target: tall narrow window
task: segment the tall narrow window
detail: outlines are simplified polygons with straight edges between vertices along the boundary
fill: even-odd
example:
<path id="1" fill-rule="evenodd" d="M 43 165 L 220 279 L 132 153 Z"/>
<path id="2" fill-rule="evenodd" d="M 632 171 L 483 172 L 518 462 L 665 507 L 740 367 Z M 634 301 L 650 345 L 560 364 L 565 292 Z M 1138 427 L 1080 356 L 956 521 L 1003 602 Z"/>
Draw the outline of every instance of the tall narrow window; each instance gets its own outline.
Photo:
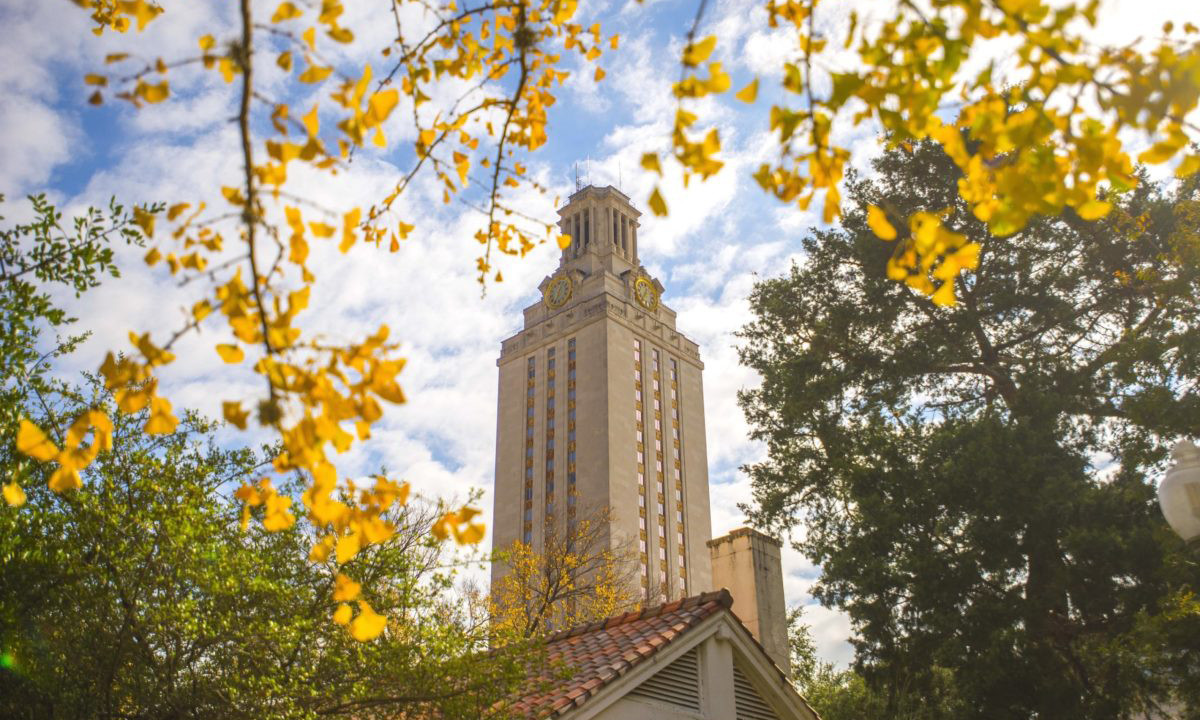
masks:
<path id="1" fill-rule="evenodd" d="M 649 597 L 649 559 L 647 551 L 646 506 L 645 500 L 647 493 L 645 481 L 644 444 L 642 440 L 644 432 L 641 373 L 641 353 L 642 347 L 640 339 L 634 339 L 634 372 L 635 424 L 637 435 L 635 446 L 635 453 L 639 498 L 639 526 L 641 554 L 640 562 L 641 574 L 640 578 L 642 599 L 646 601 Z"/>
<path id="2" fill-rule="evenodd" d="M 673 457 L 678 546 L 678 556 L 677 569 L 681 594 L 686 595 L 686 586 L 687 570 L 685 537 L 686 537 L 684 504 L 683 481 L 681 473 L 683 456 L 682 451 L 682 436 L 679 415 L 680 394 L 679 389 L 679 367 L 676 358 L 670 358 L 670 378 L 672 417 Z"/>
<path id="3" fill-rule="evenodd" d="M 569 536 L 573 536 L 576 510 L 576 418 L 576 339 L 571 337 L 568 341 L 568 366 L 567 439 L 567 487 L 568 503 L 567 512 Z"/>
<path id="4" fill-rule="evenodd" d="M 527 361 L 527 421 L 524 484 L 524 496 L 522 540 L 527 545 L 532 544 L 532 511 L 533 489 L 533 467 L 535 404 L 534 390 L 536 378 L 536 357 L 529 357 Z"/>
<path id="5" fill-rule="evenodd" d="M 667 519 L 664 488 L 664 457 L 661 428 L 661 383 L 660 372 L 661 360 L 660 351 L 656 348 L 651 350 L 651 360 L 653 403 L 655 422 L 655 449 L 656 503 L 656 520 L 659 527 L 659 555 L 660 593 L 671 594 L 668 583 L 666 554 L 667 538 L 665 530 Z M 676 597 L 683 596 L 679 593 Z"/>
<path id="6" fill-rule="evenodd" d="M 555 499 L 554 488 L 555 462 L 555 380 L 556 350 L 553 346 L 547 349 L 547 372 L 545 410 L 546 419 L 545 442 L 545 483 L 544 487 L 545 505 L 545 528 L 544 532 L 548 535 L 554 533 L 554 503 Z"/>

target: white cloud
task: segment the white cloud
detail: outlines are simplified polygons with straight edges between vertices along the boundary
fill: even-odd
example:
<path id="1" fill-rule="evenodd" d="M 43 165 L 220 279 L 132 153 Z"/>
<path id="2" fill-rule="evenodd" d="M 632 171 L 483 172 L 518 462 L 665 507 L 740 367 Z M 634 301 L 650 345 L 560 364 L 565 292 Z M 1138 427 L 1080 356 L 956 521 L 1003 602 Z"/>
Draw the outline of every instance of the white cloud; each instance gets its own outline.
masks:
<path id="1" fill-rule="evenodd" d="M 69 116 L 57 113 L 45 104 L 29 96 L 10 96 L 0 104 L 0 193 L 19 195 L 35 191 L 44 186 L 49 179 L 53 168 L 68 160 L 80 139 L 79 129 Z"/>

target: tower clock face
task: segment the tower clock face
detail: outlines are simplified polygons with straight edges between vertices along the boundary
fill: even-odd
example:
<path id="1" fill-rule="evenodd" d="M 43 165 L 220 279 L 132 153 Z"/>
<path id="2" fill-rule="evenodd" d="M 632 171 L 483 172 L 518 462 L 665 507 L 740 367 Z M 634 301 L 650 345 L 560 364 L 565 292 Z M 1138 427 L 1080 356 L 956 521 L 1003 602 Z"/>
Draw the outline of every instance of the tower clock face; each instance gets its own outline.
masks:
<path id="1" fill-rule="evenodd" d="M 640 277 L 635 281 L 634 291 L 635 297 L 639 304 L 648 310 L 652 311 L 656 309 L 659 301 L 658 292 L 650 280 L 645 277 Z"/>
<path id="2" fill-rule="evenodd" d="M 573 288 L 570 277 L 563 275 L 552 280 L 545 293 L 545 300 L 548 306 L 552 309 L 557 309 L 567 302 L 571 296 Z"/>

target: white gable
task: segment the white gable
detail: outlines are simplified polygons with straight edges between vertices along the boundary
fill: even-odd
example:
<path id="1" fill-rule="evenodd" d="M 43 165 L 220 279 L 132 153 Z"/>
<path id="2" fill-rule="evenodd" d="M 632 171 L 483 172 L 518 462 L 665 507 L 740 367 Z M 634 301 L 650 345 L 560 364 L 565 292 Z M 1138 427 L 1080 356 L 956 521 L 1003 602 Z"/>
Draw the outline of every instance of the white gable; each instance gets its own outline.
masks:
<path id="1" fill-rule="evenodd" d="M 795 691 L 745 629 L 727 612 L 721 612 L 679 636 L 625 676 L 610 683 L 596 695 L 563 717 L 576 720 L 817 720 L 817 716 Z"/>

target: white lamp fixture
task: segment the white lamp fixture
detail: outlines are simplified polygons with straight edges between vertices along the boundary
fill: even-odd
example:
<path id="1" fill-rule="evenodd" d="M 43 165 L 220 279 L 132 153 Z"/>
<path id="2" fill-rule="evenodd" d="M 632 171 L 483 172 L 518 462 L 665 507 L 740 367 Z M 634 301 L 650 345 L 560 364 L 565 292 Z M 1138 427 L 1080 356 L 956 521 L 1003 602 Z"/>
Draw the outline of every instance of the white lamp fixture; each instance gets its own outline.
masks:
<path id="1" fill-rule="evenodd" d="M 1159 502 L 1167 522 L 1190 546 L 1200 548 L 1200 450 L 1190 440 L 1181 440 L 1174 447 L 1171 454 L 1172 463 L 1158 489 Z"/>

